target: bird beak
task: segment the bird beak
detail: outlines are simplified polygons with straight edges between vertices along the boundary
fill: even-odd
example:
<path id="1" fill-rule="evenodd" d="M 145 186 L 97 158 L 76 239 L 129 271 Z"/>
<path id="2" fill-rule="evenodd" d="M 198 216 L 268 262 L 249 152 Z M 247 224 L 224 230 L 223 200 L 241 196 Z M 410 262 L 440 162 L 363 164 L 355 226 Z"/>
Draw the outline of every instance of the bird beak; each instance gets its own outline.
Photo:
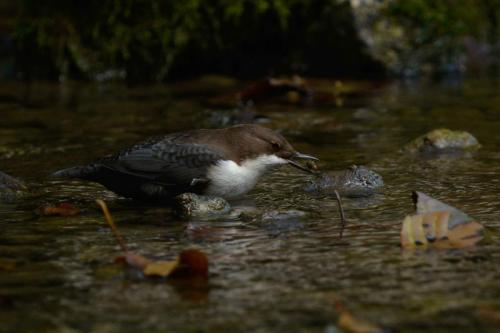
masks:
<path id="1" fill-rule="evenodd" d="M 296 152 L 293 157 L 293 158 L 297 158 L 301 159 L 310 160 L 318 161 L 319 159 L 310 155 L 303 154 L 298 152 Z"/>
<path id="2" fill-rule="evenodd" d="M 309 173 L 313 173 L 313 171 L 303 166 L 297 162 L 289 159 L 288 162 L 288 164 L 296 168 Z M 309 160 L 313 160 L 317 162 L 318 158 L 308 155 L 297 152 L 291 157 L 294 158 Z"/>

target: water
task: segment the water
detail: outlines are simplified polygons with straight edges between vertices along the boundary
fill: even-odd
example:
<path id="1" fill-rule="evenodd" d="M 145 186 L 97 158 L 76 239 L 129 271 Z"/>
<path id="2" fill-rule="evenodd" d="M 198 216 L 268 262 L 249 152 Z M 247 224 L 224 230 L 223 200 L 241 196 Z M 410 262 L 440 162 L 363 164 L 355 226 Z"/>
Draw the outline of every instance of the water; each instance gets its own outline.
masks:
<path id="1" fill-rule="evenodd" d="M 0 86 L 0 154 L 0 169 L 28 181 L 35 195 L 0 207 L 0 331 L 11 332 L 249 332 L 334 332 L 337 316 L 333 303 L 339 300 L 357 316 L 399 332 L 497 332 L 500 328 L 500 267 L 500 239 L 499 164 L 500 84 L 493 81 L 471 81 L 436 84 L 417 83 L 354 84 L 354 92 L 340 94 L 335 101 L 310 107 L 278 102 L 257 105 L 257 112 L 270 118 L 269 126 L 280 130 L 299 150 L 320 157 L 325 170 L 340 170 L 352 164 L 363 164 L 383 175 L 386 185 L 382 193 L 368 199 L 346 199 L 344 203 L 348 222 L 343 239 L 339 239 L 339 217 L 335 202 L 329 198 L 312 197 L 301 191 L 310 176 L 285 167 L 266 177 L 249 196 L 260 210 L 297 209 L 308 212 L 308 217 L 287 221 L 180 221 L 173 218 L 167 208 L 134 206 L 97 185 L 88 182 L 51 180 L 47 177 L 52 171 L 92 160 L 149 136 L 193 127 L 210 126 L 211 113 L 225 109 L 208 104 L 209 97 L 238 88 L 200 82 L 179 85 L 133 88 L 68 84 L 62 86 L 6 84 Z M 417 189 L 459 208 L 483 223 L 491 233 L 491 241 L 475 249 L 408 253 L 399 248 L 399 232 L 404 215 L 412 212 L 410 192 Z M 99 198 L 106 199 L 131 249 L 152 258 L 173 258 L 183 249 L 193 246 L 206 252 L 211 262 L 209 285 L 182 285 L 143 279 L 113 262 L 121 253 L 93 200 Z M 471 155 L 423 159 L 406 155 L 398 150 L 413 138 L 437 127 L 468 130 L 484 145 L 480 151 Z M 39 217 L 33 212 L 40 204 L 72 201 L 84 210 L 78 217 Z M 322 87 L 334 84 L 321 82 Z"/>

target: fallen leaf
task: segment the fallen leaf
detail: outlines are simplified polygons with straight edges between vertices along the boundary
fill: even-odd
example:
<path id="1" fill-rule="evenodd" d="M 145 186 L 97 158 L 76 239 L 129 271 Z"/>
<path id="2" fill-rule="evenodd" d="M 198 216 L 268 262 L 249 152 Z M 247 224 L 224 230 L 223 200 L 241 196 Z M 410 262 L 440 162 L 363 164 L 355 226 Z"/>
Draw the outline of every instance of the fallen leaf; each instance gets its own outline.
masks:
<path id="1" fill-rule="evenodd" d="M 483 319 L 494 322 L 500 322 L 500 311 L 494 308 L 487 306 L 480 306 L 480 307 L 476 309 L 476 315 L 482 319 Z"/>
<path id="2" fill-rule="evenodd" d="M 127 246 L 123 238 L 119 232 L 105 202 L 101 200 L 95 200 L 103 211 L 105 218 L 122 250 L 124 251 L 125 255 L 116 259 L 116 262 L 126 263 L 130 266 L 143 272 L 144 275 L 150 277 L 154 276 L 156 277 L 171 278 L 175 279 L 179 278 L 183 279 L 190 278 L 208 278 L 208 257 L 202 252 L 195 249 L 190 249 L 182 251 L 176 260 L 168 261 L 153 261 L 141 255 L 129 251 Z"/>
<path id="3" fill-rule="evenodd" d="M 16 261 L 15 261 L 11 259 L 2 258 L 1 260 L 0 258 L 0 271 L 13 271 L 15 270 L 17 265 Z"/>
<path id="4" fill-rule="evenodd" d="M 401 233 L 401 246 L 406 249 L 423 248 L 429 247 L 449 249 L 450 248 L 463 248 L 475 245 L 484 238 L 484 228 L 479 222 L 475 221 L 465 213 L 453 207 L 439 201 L 419 192 L 414 192 L 413 197 L 417 214 L 406 216 L 403 222 Z"/>
<path id="5" fill-rule="evenodd" d="M 172 274 L 172 272 L 178 268 L 179 264 L 178 260 L 173 260 L 175 261 L 163 261 L 151 262 L 144 267 L 143 272 L 146 276 L 153 276 L 166 277 Z"/>
<path id="6" fill-rule="evenodd" d="M 356 317 L 343 305 L 341 301 L 335 299 L 335 307 L 338 314 L 337 326 L 342 330 L 346 332 L 353 333 L 381 333 L 386 331 L 380 327 L 376 325 Z"/>
<path id="7" fill-rule="evenodd" d="M 61 216 L 65 217 L 70 216 L 75 216 L 80 214 L 80 209 L 70 203 L 61 203 L 53 207 L 52 205 L 42 206 L 37 209 L 37 213 L 42 216 Z"/>
<path id="8" fill-rule="evenodd" d="M 173 278 L 200 277 L 204 278 L 208 278 L 209 262 L 207 256 L 203 252 L 196 249 L 189 249 L 181 252 L 178 259 L 178 266 L 172 273 Z"/>
<path id="9" fill-rule="evenodd" d="M 338 324 L 337 322 L 338 327 L 347 332 L 354 333 L 378 333 L 383 332 L 383 329 L 373 324 L 359 319 L 353 316 L 349 311 L 345 310 L 339 315 Z"/>
<path id="10" fill-rule="evenodd" d="M 289 102 L 296 103 L 308 98 L 312 93 L 301 78 L 296 76 L 291 79 L 285 79 L 269 78 L 255 83 L 237 94 L 238 98 L 241 103 L 247 103 L 250 101 L 257 102 L 268 98 L 285 94 L 288 97 L 290 93 L 294 92 L 294 96 L 289 97 Z"/>
<path id="11" fill-rule="evenodd" d="M 208 278 L 208 257 L 202 252 L 195 249 L 189 249 L 181 252 L 177 259 L 170 261 L 155 261 L 148 259 L 145 257 L 128 251 L 125 256 L 119 257 L 116 261 L 121 263 L 125 263 L 143 272 L 145 276 L 153 277 L 174 278 L 191 278 L 195 277 Z"/>

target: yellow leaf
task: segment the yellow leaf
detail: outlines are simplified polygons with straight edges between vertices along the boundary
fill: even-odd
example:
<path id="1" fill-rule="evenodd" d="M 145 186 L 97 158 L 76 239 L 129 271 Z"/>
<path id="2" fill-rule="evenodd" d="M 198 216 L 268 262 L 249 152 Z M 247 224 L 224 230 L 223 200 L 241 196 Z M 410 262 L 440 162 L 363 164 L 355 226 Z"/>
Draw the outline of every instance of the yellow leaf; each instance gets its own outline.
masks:
<path id="1" fill-rule="evenodd" d="M 383 329 L 373 324 L 359 319 L 352 316 L 352 314 L 348 311 L 342 311 L 339 317 L 338 322 L 338 327 L 347 332 L 354 333 L 372 333 L 383 332 Z"/>
<path id="2" fill-rule="evenodd" d="M 419 247 L 432 247 L 444 249 L 453 248 L 460 248 L 469 247 L 474 245 L 484 238 L 484 229 L 482 225 L 475 221 L 470 221 L 461 223 L 450 228 L 450 212 L 435 212 L 410 216 L 406 216 L 403 222 L 401 233 L 401 246 L 406 249 L 413 249 Z"/>
<path id="3" fill-rule="evenodd" d="M 164 261 L 152 262 L 147 265 L 146 266 L 143 271 L 144 275 L 149 276 L 153 276 L 166 277 L 170 275 L 171 273 L 175 271 L 179 265 L 179 261 L 177 260 L 173 260 L 175 261 Z"/>

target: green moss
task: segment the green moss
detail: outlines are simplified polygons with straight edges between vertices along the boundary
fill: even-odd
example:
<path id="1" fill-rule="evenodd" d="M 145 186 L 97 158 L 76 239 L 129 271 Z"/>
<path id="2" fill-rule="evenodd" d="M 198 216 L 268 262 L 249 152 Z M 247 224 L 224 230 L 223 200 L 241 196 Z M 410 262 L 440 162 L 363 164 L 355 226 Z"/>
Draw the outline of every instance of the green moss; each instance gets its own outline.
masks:
<path id="1" fill-rule="evenodd" d="M 96 80 L 125 78 L 130 81 L 156 81 L 215 72 L 243 76 L 259 76 L 269 74 L 270 70 L 277 72 L 309 72 L 319 76 L 343 72 L 360 75 L 381 74 L 384 68 L 365 53 L 363 44 L 357 36 L 351 9 L 348 2 L 329 0 L 314 2 L 303 0 L 260 0 L 208 1 L 198 0 L 176 1 L 150 0 L 88 0 L 83 7 L 79 2 L 56 1 L 44 2 L 25 0 L 18 4 L 20 13 L 13 34 L 17 51 L 17 66 L 25 77 L 39 77 L 57 79 L 83 79 Z"/>
<path id="2" fill-rule="evenodd" d="M 471 134 L 465 131 L 454 131 L 444 128 L 433 130 L 417 138 L 405 146 L 405 150 L 412 152 L 430 152 L 450 149 L 453 150 L 463 150 L 470 151 L 479 149 L 481 146 L 475 137 Z"/>

